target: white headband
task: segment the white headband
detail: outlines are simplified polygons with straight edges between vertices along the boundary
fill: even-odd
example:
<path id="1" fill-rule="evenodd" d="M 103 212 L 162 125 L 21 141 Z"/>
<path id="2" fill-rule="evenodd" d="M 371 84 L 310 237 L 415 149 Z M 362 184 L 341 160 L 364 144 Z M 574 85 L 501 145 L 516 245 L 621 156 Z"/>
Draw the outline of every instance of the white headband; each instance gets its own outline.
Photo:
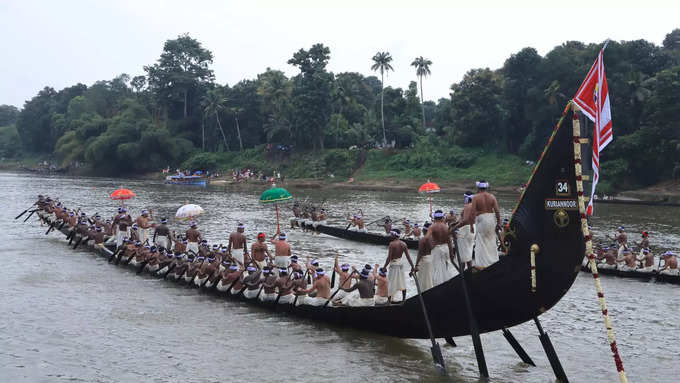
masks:
<path id="1" fill-rule="evenodd" d="M 487 182 L 483 182 L 479 181 L 475 183 L 478 188 L 487 188 L 489 187 L 489 183 Z"/>

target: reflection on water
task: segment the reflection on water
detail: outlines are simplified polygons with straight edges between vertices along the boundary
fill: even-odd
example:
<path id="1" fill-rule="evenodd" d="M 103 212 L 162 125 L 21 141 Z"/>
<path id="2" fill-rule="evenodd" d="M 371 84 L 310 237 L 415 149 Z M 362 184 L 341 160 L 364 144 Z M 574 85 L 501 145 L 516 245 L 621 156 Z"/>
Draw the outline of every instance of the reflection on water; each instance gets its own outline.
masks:
<path id="1" fill-rule="evenodd" d="M 88 251 L 67 249 L 59 234 L 44 235 L 45 227 L 13 220 L 41 192 L 60 197 L 68 205 L 86 210 L 112 216 L 117 205 L 106 197 L 120 185 L 133 189 L 139 197 L 129 203 L 133 213 L 150 206 L 155 217 L 172 216 L 181 203 L 199 203 L 207 211 L 199 220 L 200 228 L 212 243 L 224 243 L 238 220 L 245 223 L 250 241 L 258 231 L 275 232 L 273 207 L 259 205 L 257 197 L 265 186 L 255 185 L 247 191 L 216 187 L 204 189 L 116 179 L 85 179 L 42 177 L 0 173 L 0 190 L 6 209 L 0 224 L 5 269 L 0 279 L 2 318 L 0 322 L 0 374 L 4 381 L 188 381 L 205 382 L 242 380 L 299 381 L 477 381 L 478 372 L 470 339 L 456 338 L 459 348 L 442 347 L 450 376 L 443 380 L 432 367 L 428 341 L 395 339 L 307 321 L 224 300 L 116 268 Z M 676 382 L 677 362 L 680 307 L 677 303 L 679 286 L 603 277 L 603 284 L 625 366 L 632 381 Z M 553 309 L 540 317 L 572 382 L 611 381 L 617 379 L 591 277 L 583 272 L 567 295 Z M 429 207 L 426 199 L 417 194 L 315 190 L 290 190 L 296 197 L 320 203 L 325 200 L 332 224 L 344 225 L 346 214 L 361 208 L 368 219 L 386 216 L 425 221 Z M 513 328 L 513 332 L 539 367 L 533 368 L 522 364 L 499 332 L 481 336 L 493 382 L 546 382 L 554 379 L 537 337 L 537 329 L 528 323 Z M 680 247 L 679 209 L 635 206 L 599 205 L 592 223 L 600 239 L 621 224 L 631 232 L 649 229 L 652 242 L 661 249 Z M 338 252 L 347 263 L 384 263 L 386 249 L 292 230 L 288 237 L 297 255 L 319 257 L 326 266 Z M 435 207 L 461 209 L 462 196 L 442 194 L 434 197 Z M 517 196 L 499 197 L 505 217 L 510 213 Z M 185 224 L 171 221 L 176 230 L 185 230 Z M 283 209 L 284 228 L 290 214 Z"/>

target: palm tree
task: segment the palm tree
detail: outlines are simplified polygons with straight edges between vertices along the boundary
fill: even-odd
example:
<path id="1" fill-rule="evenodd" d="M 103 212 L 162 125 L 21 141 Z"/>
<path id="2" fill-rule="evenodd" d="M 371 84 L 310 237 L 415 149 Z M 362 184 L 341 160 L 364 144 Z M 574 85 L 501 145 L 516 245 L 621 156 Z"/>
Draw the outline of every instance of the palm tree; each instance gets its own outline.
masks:
<path id="1" fill-rule="evenodd" d="M 425 129 L 425 117 L 424 104 L 423 91 L 422 78 L 431 74 L 429 67 L 433 62 L 420 56 L 418 57 L 410 64 L 416 68 L 416 73 L 419 78 L 420 83 L 421 101 L 422 113 L 423 125 L 423 129 Z"/>
<path id="2" fill-rule="evenodd" d="M 237 129 L 237 136 L 239 141 L 240 151 L 243 151 L 243 146 L 240 131 L 239 123 L 238 118 L 238 114 L 242 113 L 244 110 L 244 108 L 236 106 L 229 109 L 231 113 L 233 113 L 235 121 L 236 131 Z"/>
<path id="3" fill-rule="evenodd" d="M 393 68 L 390 64 L 392 58 L 389 52 L 377 52 L 372 58 L 374 62 L 371 68 L 374 71 L 379 71 L 381 75 L 381 116 L 383 135 L 383 145 L 386 146 L 386 138 L 384 116 L 384 73 L 390 70 L 393 70 Z"/>
<path id="4" fill-rule="evenodd" d="M 219 89 L 212 89 L 206 93 L 201 103 L 202 108 L 205 115 L 210 115 L 214 114 L 220 131 L 222 135 L 225 147 L 225 151 L 229 149 L 229 147 L 219 118 L 219 114 L 225 107 L 227 100 L 222 94 Z"/>

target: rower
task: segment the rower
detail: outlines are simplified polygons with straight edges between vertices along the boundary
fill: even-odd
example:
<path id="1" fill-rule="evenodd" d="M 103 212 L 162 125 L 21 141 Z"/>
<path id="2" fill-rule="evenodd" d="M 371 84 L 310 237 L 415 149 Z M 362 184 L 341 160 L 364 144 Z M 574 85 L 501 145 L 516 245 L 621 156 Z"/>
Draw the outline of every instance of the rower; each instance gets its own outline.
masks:
<path id="1" fill-rule="evenodd" d="M 297 271 L 292 271 L 293 281 L 293 291 L 297 298 L 296 306 L 303 304 L 306 296 L 306 294 L 301 291 L 307 288 L 307 283 L 304 277 L 304 273 L 300 270 L 295 270 Z"/>
<path id="2" fill-rule="evenodd" d="M 245 260 L 243 259 L 248 255 L 247 246 L 247 240 L 244 234 L 245 227 L 244 224 L 239 222 L 237 225 L 237 231 L 230 234 L 227 249 L 233 259 L 240 264 L 244 264 Z"/>
<path id="3" fill-rule="evenodd" d="M 174 261 L 175 265 L 174 269 L 169 274 L 170 278 L 174 280 L 178 280 L 186 271 L 188 267 L 186 254 L 182 253 L 175 253 Z"/>
<path id="4" fill-rule="evenodd" d="M 404 231 L 403 236 L 406 237 L 407 237 L 411 236 L 412 232 L 412 228 L 411 225 L 410 220 L 406 219 L 403 221 Z"/>
<path id="5" fill-rule="evenodd" d="M 338 258 L 339 255 L 336 254 L 334 261 L 334 269 L 338 276 L 341 283 L 338 287 L 338 292 L 335 294 L 333 303 L 336 304 L 336 302 L 341 301 L 347 294 L 347 290 L 352 286 L 352 282 L 350 278 L 350 264 L 345 264 L 339 265 Z"/>
<path id="6" fill-rule="evenodd" d="M 308 294 L 304 301 L 304 305 L 317 306 L 322 306 L 327 303 L 331 295 L 330 281 L 321 267 L 315 269 L 313 284 L 311 288 L 298 290 L 302 293 Z M 313 293 L 317 293 L 312 298 Z"/>
<path id="7" fill-rule="evenodd" d="M 275 254 L 274 263 L 277 268 L 288 268 L 289 257 L 291 256 L 291 250 L 290 246 L 286 241 L 287 236 L 283 232 L 278 235 L 278 239 L 272 239 L 272 243 L 274 244 L 275 248 Z M 271 272 L 274 273 L 274 271 Z"/>
<path id="8" fill-rule="evenodd" d="M 377 286 L 377 292 L 375 296 L 375 305 L 386 305 L 389 303 L 388 296 L 389 291 L 388 287 L 387 270 L 384 268 L 379 268 L 379 264 L 376 264 L 374 270 L 374 276 Z"/>
<path id="9" fill-rule="evenodd" d="M 217 265 L 214 257 L 211 257 L 206 259 L 207 262 L 203 262 L 198 269 L 194 282 L 196 286 L 200 287 L 214 274 L 217 269 Z"/>
<path id="10" fill-rule="evenodd" d="M 662 254 L 661 258 L 665 261 L 664 267 L 659 270 L 659 274 L 674 276 L 680 275 L 679 271 L 678 266 L 677 256 L 671 251 L 667 251 Z"/>
<path id="11" fill-rule="evenodd" d="M 649 233 L 645 230 L 643 230 L 641 234 L 641 243 L 637 244 L 640 248 L 640 250 L 639 255 L 640 255 L 639 259 L 643 259 L 644 257 L 643 250 L 647 249 L 648 251 L 649 249 Z"/>
<path id="12" fill-rule="evenodd" d="M 279 271 L 279 277 L 274 285 L 278 288 L 279 299 L 278 304 L 291 304 L 293 301 L 295 296 L 292 290 L 294 283 L 292 279 L 288 274 L 288 270 L 285 268 L 281 268 Z"/>
<path id="13" fill-rule="evenodd" d="M 455 213 L 454 209 L 450 209 L 449 213 L 447 214 L 445 218 L 445 222 L 449 228 L 450 232 L 453 232 L 453 227 L 457 225 L 458 221 L 458 218 Z"/>
<path id="14" fill-rule="evenodd" d="M 500 212 L 496 198 L 487 191 L 490 184 L 482 179 L 476 183 L 478 191 L 474 196 L 471 203 L 473 214 L 471 215 L 474 220 L 463 221 L 463 224 L 468 224 L 475 223 L 475 262 L 476 268 L 481 269 L 485 268 L 493 264 L 499 260 L 498 252 L 496 243 L 497 237 L 497 233 L 501 228 Z"/>
<path id="15" fill-rule="evenodd" d="M 103 225 L 103 227 L 105 235 L 110 237 L 113 236 L 113 226 L 110 219 L 106 219 Z"/>
<path id="16" fill-rule="evenodd" d="M 475 228 L 473 215 L 474 215 L 472 204 L 473 195 L 471 191 L 464 192 L 464 207 L 461 216 L 461 221 L 457 223 L 453 226 L 453 231 L 457 230 L 457 238 L 458 252 L 465 269 L 466 268 L 472 268 L 472 258 L 475 241 Z"/>
<path id="17" fill-rule="evenodd" d="M 298 202 L 294 202 L 292 209 L 292 211 L 294 215 L 290 220 L 290 228 L 292 229 L 298 226 L 299 226 L 297 222 L 298 219 L 301 218 L 301 212 L 300 207 Z"/>
<path id="18" fill-rule="evenodd" d="M 392 229 L 392 222 L 390 218 L 388 216 L 384 221 L 383 225 L 381 226 L 385 229 L 385 233 L 389 235 Z"/>
<path id="19" fill-rule="evenodd" d="M 205 239 L 203 239 L 200 243 L 199 249 L 198 256 L 206 257 L 209 255 L 210 251 L 209 245 L 207 240 Z"/>
<path id="20" fill-rule="evenodd" d="M 201 256 L 197 256 L 192 259 L 191 257 L 186 271 L 184 277 L 185 282 L 190 283 L 192 282 L 198 272 L 200 267 L 206 258 Z"/>
<path id="21" fill-rule="evenodd" d="M 424 225 L 423 230 L 425 235 L 419 239 L 417 257 L 414 269 L 417 272 L 418 280 L 421 290 L 425 291 L 433 287 L 432 270 L 432 257 L 431 253 L 433 246 L 431 235 L 429 231 L 430 223 L 428 222 Z"/>
<path id="22" fill-rule="evenodd" d="M 318 224 L 323 225 L 327 225 L 327 221 L 328 215 L 325 209 L 321 208 L 318 217 Z"/>
<path id="23" fill-rule="evenodd" d="M 257 241 L 251 245 L 251 256 L 254 261 L 259 269 L 261 269 L 265 267 L 267 263 L 271 263 L 275 259 L 271 255 L 268 249 L 266 242 L 266 237 L 265 233 L 260 232 L 257 236 Z"/>
<path id="24" fill-rule="evenodd" d="M 623 254 L 624 250 L 628 248 L 627 245 L 627 235 L 625 234 L 625 230 L 623 226 L 619 226 L 617 229 L 617 233 L 613 236 L 613 239 L 617 242 L 618 246 L 618 250 L 617 259 L 620 260 L 623 258 Z"/>
<path id="25" fill-rule="evenodd" d="M 605 247 L 603 248 L 604 254 L 604 262 L 599 264 L 598 267 L 605 269 L 616 269 L 617 257 L 616 253 L 614 248 L 610 247 Z"/>
<path id="26" fill-rule="evenodd" d="M 354 307 L 362 307 L 373 306 L 375 305 L 375 301 L 374 297 L 375 291 L 374 283 L 369 280 L 369 272 L 367 269 L 363 269 L 360 273 L 360 277 L 358 282 L 353 286 L 349 288 L 342 288 L 345 292 L 350 293 L 355 290 L 359 290 L 359 295 L 357 298 L 356 296 L 349 300 L 348 305 Z"/>
<path id="27" fill-rule="evenodd" d="M 163 248 L 159 248 L 154 246 L 156 252 L 151 254 L 151 257 L 148 258 L 145 267 L 144 265 L 144 270 L 145 270 L 152 274 L 157 271 L 161 268 L 161 262 L 167 262 L 167 259 L 165 251 Z"/>
<path id="28" fill-rule="evenodd" d="M 246 275 L 244 275 L 247 270 L 247 268 L 237 263 L 236 264 L 234 264 L 238 266 L 238 273 L 237 277 L 234 281 L 231 289 L 228 293 L 233 296 L 240 294 L 241 290 L 245 289 L 246 286 L 244 285 L 243 280 L 245 276 Z"/>
<path id="29" fill-rule="evenodd" d="M 228 289 L 233 286 L 242 274 L 239 265 L 235 264 L 230 264 L 227 268 L 222 274 L 222 278 L 216 287 L 217 290 L 221 292 L 228 292 Z"/>
<path id="30" fill-rule="evenodd" d="M 174 241 L 174 245 L 173 252 L 175 253 L 179 253 L 183 254 L 186 253 L 187 249 L 187 243 L 188 243 L 186 238 L 181 238 L 183 239 Z"/>
<path id="31" fill-rule="evenodd" d="M 422 234 L 422 230 L 417 222 L 413 226 L 412 232 L 412 236 L 413 238 L 418 240 L 420 239 Z"/>
<path id="32" fill-rule="evenodd" d="M 432 239 L 432 285 L 437 286 L 449 280 L 458 274 L 458 269 L 453 265 L 457 265 L 454 259 L 454 253 L 449 233 L 449 229 L 444 220 L 444 213 L 440 210 L 434 211 L 434 222 L 427 231 Z"/>
<path id="33" fill-rule="evenodd" d="M 384 265 L 385 269 L 389 264 L 389 270 L 388 274 L 389 282 L 389 287 L 388 294 L 390 303 L 393 301 L 394 295 L 397 291 L 402 291 L 402 303 L 406 298 L 406 273 L 404 269 L 404 254 L 411 267 L 411 273 L 414 272 L 414 265 L 410 257 L 406 243 L 399 239 L 400 233 L 398 229 L 394 229 L 390 234 L 391 241 L 388 247 L 388 254 Z"/>
<path id="34" fill-rule="evenodd" d="M 227 279 L 232 270 L 230 269 L 232 265 L 231 261 L 227 259 L 223 259 L 220 263 L 219 268 L 218 278 L 220 279 L 216 286 L 216 290 L 220 292 L 226 292 L 230 286 L 233 281 L 227 283 Z M 237 266 L 236 269 L 238 271 L 238 265 L 234 265 Z"/>
<path id="35" fill-rule="evenodd" d="M 248 299 L 252 299 L 257 298 L 260 289 L 262 270 L 254 266 L 247 266 L 248 276 L 243 278 L 243 282 L 247 287 L 245 291 L 243 292 L 243 296 Z"/>
<path id="36" fill-rule="evenodd" d="M 276 272 L 268 267 L 263 268 L 264 281 L 262 282 L 263 288 L 263 293 L 259 297 L 260 301 L 266 302 L 269 301 L 275 301 L 277 293 L 275 292 L 276 282 L 278 278 Z"/>
<path id="37" fill-rule="evenodd" d="M 142 240 L 139 233 L 137 224 L 135 223 L 133 223 L 130 228 L 131 229 L 129 232 L 129 236 L 132 241 L 136 241 L 138 240 L 143 243 L 145 243 L 146 242 Z"/>
<path id="38" fill-rule="evenodd" d="M 357 214 L 353 215 L 352 219 L 349 220 L 351 224 L 355 229 L 355 231 L 362 232 L 367 232 L 366 228 L 365 227 L 363 219 L 361 215 L 355 215 Z"/>
<path id="39" fill-rule="evenodd" d="M 192 252 L 196 255 L 199 251 L 199 247 L 198 245 L 201 238 L 201 234 L 198 230 L 196 221 L 190 221 L 190 229 L 186 231 L 185 235 L 188 243 L 187 242 L 186 252 Z"/>
<path id="40" fill-rule="evenodd" d="M 97 226 L 95 230 L 95 233 L 93 237 L 95 245 L 102 246 L 104 242 L 105 238 L 105 234 L 102 227 L 98 226 Z"/>
<path id="41" fill-rule="evenodd" d="M 636 257 L 635 257 L 630 249 L 625 249 L 624 251 L 624 255 L 623 259 L 624 261 L 618 268 L 618 270 L 626 272 L 631 271 L 635 271 L 637 268 L 637 262 Z"/>
<path id="42" fill-rule="evenodd" d="M 154 235 L 153 238 L 153 242 L 158 246 L 162 248 L 169 249 L 171 248 L 170 235 L 170 230 L 167 225 L 167 218 L 163 217 L 161 220 L 161 224 L 155 227 Z"/>
<path id="43" fill-rule="evenodd" d="M 654 256 L 649 249 L 645 248 L 641 250 L 643 255 L 642 263 L 642 267 L 637 271 L 646 272 L 653 272 L 655 268 Z"/>

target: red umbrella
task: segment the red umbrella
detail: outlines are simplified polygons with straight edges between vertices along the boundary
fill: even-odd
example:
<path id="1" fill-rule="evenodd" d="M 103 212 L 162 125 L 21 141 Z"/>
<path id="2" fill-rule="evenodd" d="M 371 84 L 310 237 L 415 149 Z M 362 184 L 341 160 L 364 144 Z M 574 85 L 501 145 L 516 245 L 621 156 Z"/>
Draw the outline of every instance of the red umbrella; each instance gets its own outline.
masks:
<path id="1" fill-rule="evenodd" d="M 440 187 L 435 183 L 431 182 L 428 180 L 429 181 L 425 183 L 420 186 L 418 190 L 419 193 L 424 193 L 428 194 L 430 207 L 430 216 L 432 213 L 432 203 L 431 194 L 440 192 Z"/>
<path id="2" fill-rule="evenodd" d="M 115 190 L 110 196 L 111 199 L 116 200 L 121 200 L 121 204 L 125 200 L 134 198 L 136 196 L 135 193 L 128 189 L 120 188 L 122 189 Z"/>

